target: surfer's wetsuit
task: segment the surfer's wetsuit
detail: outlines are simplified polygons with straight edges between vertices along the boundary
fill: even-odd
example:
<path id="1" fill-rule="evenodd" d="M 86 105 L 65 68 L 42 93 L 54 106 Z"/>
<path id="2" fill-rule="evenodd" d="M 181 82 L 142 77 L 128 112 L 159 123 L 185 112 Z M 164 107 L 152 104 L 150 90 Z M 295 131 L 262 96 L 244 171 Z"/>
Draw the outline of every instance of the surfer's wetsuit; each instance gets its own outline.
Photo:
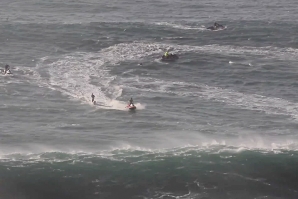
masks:
<path id="1" fill-rule="evenodd" d="M 92 97 L 92 102 L 94 102 L 94 99 L 95 97 L 92 92 L 91 99 Z"/>

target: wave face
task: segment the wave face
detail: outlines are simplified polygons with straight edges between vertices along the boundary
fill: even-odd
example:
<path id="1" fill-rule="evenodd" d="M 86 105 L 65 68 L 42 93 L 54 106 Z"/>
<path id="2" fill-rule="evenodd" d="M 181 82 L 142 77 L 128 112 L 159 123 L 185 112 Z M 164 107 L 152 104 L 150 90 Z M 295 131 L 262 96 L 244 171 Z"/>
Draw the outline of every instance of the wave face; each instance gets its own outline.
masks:
<path id="1" fill-rule="evenodd" d="M 89 198 L 191 198 L 240 198 L 281 198 L 294 198 L 298 197 L 297 188 L 297 152 L 282 151 L 278 153 L 246 150 L 238 151 L 232 148 L 223 148 L 219 146 L 208 150 L 191 147 L 177 149 L 154 151 L 131 150 L 121 150 L 103 151 L 98 154 L 91 154 L 77 153 L 73 154 L 58 152 L 25 155 L 15 154 L 7 155 L 1 159 L 1 171 L 2 180 L 1 193 L 3 198 Z"/>

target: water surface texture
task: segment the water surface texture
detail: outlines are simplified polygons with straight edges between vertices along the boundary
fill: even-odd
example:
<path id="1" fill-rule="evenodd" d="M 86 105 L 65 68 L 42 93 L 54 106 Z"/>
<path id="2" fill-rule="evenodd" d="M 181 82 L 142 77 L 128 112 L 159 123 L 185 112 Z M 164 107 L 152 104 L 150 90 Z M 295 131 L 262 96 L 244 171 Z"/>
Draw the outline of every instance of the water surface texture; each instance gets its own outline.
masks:
<path id="1" fill-rule="evenodd" d="M 298 199 L 298 139 L 297 135 L 298 119 L 298 55 L 297 24 L 298 12 L 296 0 L 273 1 L 265 0 L 248 1 L 244 0 L 227 1 L 219 0 L 152 1 L 136 0 L 80 0 L 49 1 L 25 0 L 2 0 L 0 4 L 0 63 L 3 68 L 6 63 L 11 66 L 12 75 L 0 75 L 0 198 L 7 199 L 156 199 L 187 198 L 207 199 Z M 180 56 L 177 61 L 168 63 L 159 60 L 167 49 Z M 215 21 L 227 27 L 220 32 L 207 30 Z M 125 107 L 131 96 L 138 109 L 134 112 L 128 111 Z M 96 106 L 91 103 L 91 93 L 95 94 Z"/>

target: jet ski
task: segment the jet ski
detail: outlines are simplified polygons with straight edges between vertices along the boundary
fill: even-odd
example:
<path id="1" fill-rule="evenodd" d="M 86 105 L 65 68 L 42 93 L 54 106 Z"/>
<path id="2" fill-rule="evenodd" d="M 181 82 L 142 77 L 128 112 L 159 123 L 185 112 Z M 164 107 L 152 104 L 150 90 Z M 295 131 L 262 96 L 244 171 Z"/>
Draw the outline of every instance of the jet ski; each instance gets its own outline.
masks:
<path id="1" fill-rule="evenodd" d="M 174 61 L 178 59 L 179 59 L 178 55 L 174 54 L 170 54 L 167 56 L 163 55 L 161 59 L 163 61 Z"/>
<path id="2" fill-rule="evenodd" d="M 135 110 L 136 108 L 137 107 L 133 104 L 130 104 L 125 107 L 128 108 L 130 110 Z"/>
<path id="3" fill-rule="evenodd" d="M 214 30 L 212 31 L 219 30 L 223 30 L 226 28 L 224 26 L 219 24 L 216 24 L 207 28 L 209 30 Z"/>
<path id="4" fill-rule="evenodd" d="M 5 73 L 6 74 L 12 74 L 9 68 Z"/>

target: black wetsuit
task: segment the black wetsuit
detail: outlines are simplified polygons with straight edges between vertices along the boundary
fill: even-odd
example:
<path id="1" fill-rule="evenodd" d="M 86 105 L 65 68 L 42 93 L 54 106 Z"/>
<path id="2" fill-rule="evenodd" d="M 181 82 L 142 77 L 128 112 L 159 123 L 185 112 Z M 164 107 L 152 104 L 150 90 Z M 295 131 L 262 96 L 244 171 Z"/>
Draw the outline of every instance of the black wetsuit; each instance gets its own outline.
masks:
<path id="1" fill-rule="evenodd" d="M 93 103 L 94 101 L 95 95 L 94 97 L 93 93 L 91 96 L 92 100 Z"/>

